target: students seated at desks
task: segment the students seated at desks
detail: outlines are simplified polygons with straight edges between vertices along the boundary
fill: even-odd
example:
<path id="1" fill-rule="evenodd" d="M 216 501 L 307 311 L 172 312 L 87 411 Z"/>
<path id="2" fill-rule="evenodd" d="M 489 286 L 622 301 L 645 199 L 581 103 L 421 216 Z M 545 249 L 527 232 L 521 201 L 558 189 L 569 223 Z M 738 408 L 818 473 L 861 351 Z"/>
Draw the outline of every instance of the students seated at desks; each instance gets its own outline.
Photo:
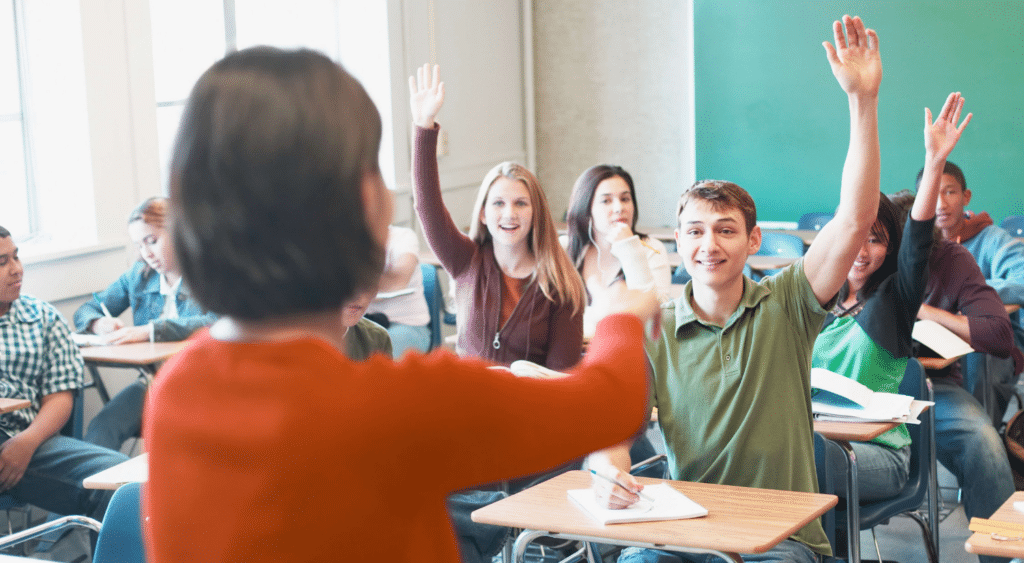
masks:
<path id="1" fill-rule="evenodd" d="M 205 561 L 318 561 L 343 552 L 345 560 L 370 561 L 381 557 L 397 561 L 456 561 L 458 556 L 443 500 L 458 489 L 542 470 L 628 437 L 645 421 L 645 363 L 642 346 L 643 322 L 658 315 L 655 296 L 623 289 L 614 302 L 618 312 L 599 323 L 595 340 L 600 343 L 567 378 L 542 380 L 497 373 L 478 360 L 457 358 L 441 350 L 429 355 L 407 354 L 399 364 L 379 354 L 359 363 L 346 358 L 342 309 L 356 294 L 375 289 L 385 262 L 385 246 L 393 203 L 377 167 L 382 120 L 362 86 L 337 64 L 318 52 L 257 47 L 231 53 L 200 76 L 186 104 L 170 165 L 173 242 L 186 280 L 199 303 L 224 316 L 166 364 L 151 389 L 143 426 L 151 466 L 143 506 L 148 558 L 155 563 Z"/>
<path id="2" fill-rule="evenodd" d="M 444 102 L 444 85 L 440 80 L 439 67 L 422 66 L 409 84 L 414 127 L 413 176 L 415 204 L 426 240 L 455 285 L 458 326 L 457 352 L 507 366 L 515 360 L 528 360 L 554 370 L 564 370 L 576 364 L 581 356 L 583 311 L 586 301 L 584 286 L 558 241 L 544 192 L 534 174 L 512 161 L 499 164 L 486 174 L 477 195 L 468 236 L 458 230 L 442 200 L 436 153 L 439 126 L 434 121 Z"/>
<path id="3" fill-rule="evenodd" d="M 972 193 L 967 187 L 966 179 L 961 169 L 952 162 L 947 162 L 943 170 L 941 191 L 936 211 L 936 224 L 945 239 L 961 244 L 974 256 L 988 284 L 996 290 L 1005 305 L 1024 305 L 1024 243 L 994 224 L 987 212 L 977 214 L 964 210 L 970 202 Z M 1017 377 L 1024 367 L 1014 361 L 971 353 L 966 359 L 964 373 L 968 391 L 973 391 L 975 397 L 983 397 L 988 391 L 976 387 L 976 382 L 982 380 L 982 372 L 986 373 L 989 384 L 995 391 L 994 425 L 1001 425 L 1009 399 L 1014 394 Z M 1016 347 L 1024 351 L 1024 318 L 1019 310 L 1010 315 Z M 918 172 L 918 184 L 922 175 Z"/>
<path id="4" fill-rule="evenodd" d="M 84 363 L 77 346 L 72 342 L 69 329 L 56 309 L 49 304 L 21 292 L 23 269 L 18 256 L 18 249 L 7 229 L 0 227 L 0 387 L 8 398 L 30 399 L 31 407 L 0 415 L 0 491 L 16 499 L 58 514 L 71 515 L 79 514 L 102 520 L 113 491 L 86 490 L 82 485 L 84 478 L 128 460 L 121 453 L 60 434 L 72 411 L 74 399 L 72 393 L 83 386 Z"/>
<path id="5" fill-rule="evenodd" d="M 954 92 L 947 99 L 938 117 L 932 123 L 930 111 L 926 109 L 925 140 L 925 173 L 921 188 L 901 233 L 901 210 L 885 196 L 879 199 L 877 219 L 847 276 L 847 282 L 840 291 L 838 303 L 828 316 L 815 343 L 812 364 L 856 380 L 874 391 L 897 393 L 909 360 L 913 355 L 912 331 L 923 299 L 928 278 L 928 260 L 932 245 L 935 208 L 943 164 L 972 116 L 968 114 L 958 127 L 964 99 Z M 909 479 L 910 435 L 903 424 L 868 442 L 852 442 L 857 459 L 860 501 L 871 501 L 889 498 L 899 493 Z"/>
<path id="6" fill-rule="evenodd" d="M 74 315 L 74 322 L 78 332 L 102 335 L 108 344 L 153 341 L 179 341 L 188 338 L 194 331 L 213 322 L 216 318 L 192 299 L 187 287 L 183 283 L 166 226 L 168 222 L 168 199 L 163 197 L 151 197 L 143 202 L 128 216 L 128 232 L 139 253 L 139 260 L 104 291 L 78 308 Z M 88 442 L 118 450 L 127 439 L 140 436 L 143 405 L 147 387 L 145 381 L 135 381 L 111 399 L 91 421 L 84 438 Z M 127 326 L 117 317 L 130 307 L 132 311 L 134 326 Z"/>
<path id="7" fill-rule="evenodd" d="M 879 166 L 877 127 L 877 97 L 882 71 L 877 35 L 858 18 L 845 17 L 833 25 L 837 49 L 826 43 L 827 58 L 849 101 L 851 132 L 837 212 L 800 260 L 756 284 L 742 274 L 747 256 L 756 253 L 761 241 L 754 202 L 746 191 L 735 184 L 716 180 L 699 181 L 682 194 L 678 205 L 676 243 L 687 270 L 694 276 L 681 296 L 663 307 L 661 336 L 647 346 L 653 372 L 652 397 L 665 436 L 672 479 L 817 493 L 810 405 L 810 360 L 814 339 L 875 219 L 878 204 Z M 590 455 L 590 467 L 629 486 L 630 491 L 594 478 L 594 491 L 612 509 L 636 503 L 641 486 L 630 475 L 627 443 Z M 820 520 L 815 520 L 767 553 L 758 556 L 758 561 L 814 562 L 820 554 L 832 554 Z M 627 548 L 619 561 L 679 561 L 679 556 L 661 551 Z"/>
<path id="8" fill-rule="evenodd" d="M 661 241 L 635 231 L 639 213 L 632 176 L 621 167 L 612 165 L 596 165 L 584 171 L 576 181 L 570 196 L 567 218 L 568 232 L 563 243 L 573 264 L 584 280 L 588 299 L 592 300 L 605 292 L 607 287 L 617 280 L 624 280 L 630 289 L 656 289 L 662 301 L 670 300 L 671 272 L 665 248 Z M 584 314 L 584 335 L 590 335 L 599 318 L 589 305 Z"/>
<path id="9" fill-rule="evenodd" d="M 408 293 L 376 299 L 370 303 L 367 312 L 372 315 L 383 315 L 387 321 L 386 327 L 392 343 L 394 359 L 400 359 L 408 349 L 414 349 L 424 352 L 429 351 L 431 340 L 430 315 L 424 292 L 422 276 L 418 255 L 419 251 L 419 241 L 417 235 L 410 229 L 390 225 L 386 250 L 386 260 L 379 290 L 383 292 L 395 292 L 401 290 L 412 290 Z"/>
<path id="10" fill-rule="evenodd" d="M 1005 448 L 988 415 L 976 399 L 962 388 L 961 362 L 957 361 L 942 370 L 926 370 L 933 384 L 935 408 L 937 459 L 954 474 L 960 484 L 966 516 L 988 518 L 1015 490 Z M 939 240 L 935 240 L 929 259 L 929 273 L 923 302 L 916 318 L 934 321 L 960 336 L 977 351 L 1006 358 L 1015 350 L 1011 325 L 1003 304 L 994 289 L 987 285 L 978 265 L 968 251 L 958 244 L 942 239 L 938 232 Z M 907 215 L 916 198 L 908 190 L 889 197 Z"/>

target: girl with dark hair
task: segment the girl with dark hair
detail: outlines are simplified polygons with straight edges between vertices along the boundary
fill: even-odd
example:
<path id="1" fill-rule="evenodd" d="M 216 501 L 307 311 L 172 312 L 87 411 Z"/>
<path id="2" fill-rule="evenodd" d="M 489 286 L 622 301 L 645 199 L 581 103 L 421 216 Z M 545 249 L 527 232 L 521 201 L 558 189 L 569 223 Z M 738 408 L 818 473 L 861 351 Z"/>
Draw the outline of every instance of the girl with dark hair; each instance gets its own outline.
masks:
<path id="1" fill-rule="evenodd" d="M 958 125 L 964 101 L 959 93 L 951 93 L 934 123 L 930 111 L 926 108 L 924 136 L 926 149 L 925 176 L 913 207 L 901 234 L 899 209 L 885 196 L 880 197 L 877 220 L 848 274 L 846 283 L 839 293 L 837 305 L 826 319 L 814 346 L 812 366 L 826 369 L 853 379 L 875 391 L 897 393 L 909 359 L 913 355 L 911 334 L 924 294 L 928 276 L 928 260 L 932 245 L 935 209 L 944 162 L 971 118 L 971 113 Z M 910 436 L 902 424 L 869 442 L 852 443 L 858 462 L 859 495 L 862 501 L 879 500 L 897 495 L 909 478 Z"/>
<path id="2" fill-rule="evenodd" d="M 638 216 L 634 183 L 630 174 L 619 166 L 603 164 L 594 166 L 583 172 L 575 182 L 570 198 L 567 216 L 568 232 L 565 243 L 569 257 L 585 283 L 589 301 L 602 297 L 612 283 L 623 279 L 630 289 L 657 290 L 661 301 L 670 299 L 671 272 L 665 247 L 661 242 L 635 230 Z M 589 305 L 584 315 L 584 335 L 590 335 L 598 319 Z"/>
<path id="3" fill-rule="evenodd" d="M 174 244 L 187 282 L 202 303 L 223 316 L 165 364 L 150 391 L 144 422 L 150 474 L 143 503 L 147 556 L 151 562 L 376 560 L 384 547 L 388 561 L 458 561 L 458 554 L 444 502 L 451 492 L 552 467 L 627 438 L 644 422 L 647 394 L 642 323 L 658 316 L 655 297 L 623 288 L 614 305 L 622 314 L 609 315 L 598 328 L 594 350 L 565 378 L 541 380 L 494 372 L 477 360 L 460 359 L 442 351 L 406 354 L 400 364 L 378 353 L 361 362 L 346 357 L 347 304 L 375 288 L 385 263 L 385 245 L 394 207 L 377 165 L 381 134 L 380 115 L 359 82 L 320 52 L 254 47 L 229 54 L 201 75 L 186 104 L 172 159 L 170 178 Z"/>

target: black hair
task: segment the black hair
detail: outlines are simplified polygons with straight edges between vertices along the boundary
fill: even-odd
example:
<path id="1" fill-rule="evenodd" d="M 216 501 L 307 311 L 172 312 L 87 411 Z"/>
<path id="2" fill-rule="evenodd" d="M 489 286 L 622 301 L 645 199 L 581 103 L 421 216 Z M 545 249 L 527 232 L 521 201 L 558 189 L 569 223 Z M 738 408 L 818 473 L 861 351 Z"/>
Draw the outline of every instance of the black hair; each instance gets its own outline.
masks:
<path id="1" fill-rule="evenodd" d="M 943 174 L 947 174 L 951 176 L 959 183 L 962 190 L 967 191 L 967 186 L 965 177 L 960 167 L 946 159 L 943 170 Z M 922 167 L 917 174 L 915 182 L 915 189 L 919 189 L 920 183 L 923 176 L 924 168 Z"/>
<path id="2" fill-rule="evenodd" d="M 899 250 L 902 237 L 902 226 L 908 219 L 901 221 L 901 212 L 899 207 L 883 194 L 880 194 L 877 217 L 871 228 L 870 234 L 886 242 L 886 257 L 878 269 L 870 275 L 867 281 L 857 294 L 859 301 L 864 301 L 871 295 L 886 278 L 897 272 Z M 840 303 L 848 296 L 849 288 L 848 283 L 842 287 L 839 296 Z"/>
<path id="3" fill-rule="evenodd" d="M 332 310 L 377 281 L 384 265 L 384 247 L 374 237 L 364 213 L 364 182 L 373 175 L 379 179 L 378 157 L 381 135 L 380 115 L 362 86 L 340 66 L 316 51 L 254 47 L 227 55 L 202 74 L 189 96 L 175 144 L 170 174 L 173 240 L 184 279 L 199 302 L 212 312 L 249 321 Z"/>
<path id="4" fill-rule="evenodd" d="M 9 238 L 12 236 L 11 235 L 10 231 L 2 226 L 0 226 L 0 238 Z"/>
<path id="5" fill-rule="evenodd" d="M 568 254 L 574 266 L 582 273 L 583 261 L 586 248 L 591 241 L 591 211 L 597 188 L 605 179 L 620 177 L 628 186 L 634 209 L 630 227 L 635 234 L 639 212 L 633 179 L 625 169 L 616 165 L 603 164 L 593 166 L 584 171 L 577 179 L 572 190 L 566 217 L 568 240 Z M 647 236 L 638 233 L 643 239 Z"/>

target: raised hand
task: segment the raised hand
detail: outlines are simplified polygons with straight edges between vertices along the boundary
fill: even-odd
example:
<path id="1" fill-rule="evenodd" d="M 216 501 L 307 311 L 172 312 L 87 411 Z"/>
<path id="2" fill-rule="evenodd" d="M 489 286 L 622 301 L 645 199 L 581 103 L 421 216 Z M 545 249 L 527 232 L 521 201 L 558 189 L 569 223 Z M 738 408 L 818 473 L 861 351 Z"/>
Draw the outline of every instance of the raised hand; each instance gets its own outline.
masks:
<path id="1" fill-rule="evenodd" d="M 827 41 L 823 43 L 833 73 L 844 91 L 850 95 L 877 96 L 882 76 L 882 68 L 879 51 L 878 37 L 874 30 L 866 29 L 861 18 L 844 15 L 842 21 L 834 21 L 833 26 L 835 47 Z"/>
<path id="2" fill-rule="evenodd" d="M 962 122 L 958 125 L 965 100 L 958 91 L 949 95 L 937 118 L 933 122 L 930 108 L 925 108 L 925 117 L 924 138 L 927 158 L 946 159 L 956 145 L 963 131 L 972 118 L 972 114 L 968 113 Z"/>
<path id="3" fill-rule="evenodd" d="M 444 103 L 444 83 L 440 81 L 440 71 L 438 65 L 434 65 L 432 71 L 429 64 L 425 64 L 417 69 L 416 76 L 409 79 L 410 102 L 413 121 L 416 126 L 426 129 L 433 128 L 436 117 Z"/>

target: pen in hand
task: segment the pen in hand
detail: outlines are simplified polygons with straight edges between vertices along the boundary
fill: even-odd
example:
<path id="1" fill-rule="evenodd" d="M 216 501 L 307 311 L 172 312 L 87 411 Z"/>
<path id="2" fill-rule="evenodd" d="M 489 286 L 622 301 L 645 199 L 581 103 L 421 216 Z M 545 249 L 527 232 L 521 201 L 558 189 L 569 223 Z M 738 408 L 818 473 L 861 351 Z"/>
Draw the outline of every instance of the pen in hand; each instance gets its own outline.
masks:
<path id="1" fill-rule="evenodd" d="M 587 469 L 591 474 L 599 478 L 616 485 L 628 491 L 633 492 L 624 484 L 610 477 L 597 472 L 593 469 Z M 654 499 L 640 491 L 635 492 L 640 498 L 649 502 L 653 503 Z"/>
<path id="2" fill-rule="evenodd" d="M 104 314 L 104 316 L 112 318 L 113 316 L 108 309 L 103 301 L 99 299 L 98 295 L 94 291 L 93 296 L 99 304 L 101 309 Z"/>

